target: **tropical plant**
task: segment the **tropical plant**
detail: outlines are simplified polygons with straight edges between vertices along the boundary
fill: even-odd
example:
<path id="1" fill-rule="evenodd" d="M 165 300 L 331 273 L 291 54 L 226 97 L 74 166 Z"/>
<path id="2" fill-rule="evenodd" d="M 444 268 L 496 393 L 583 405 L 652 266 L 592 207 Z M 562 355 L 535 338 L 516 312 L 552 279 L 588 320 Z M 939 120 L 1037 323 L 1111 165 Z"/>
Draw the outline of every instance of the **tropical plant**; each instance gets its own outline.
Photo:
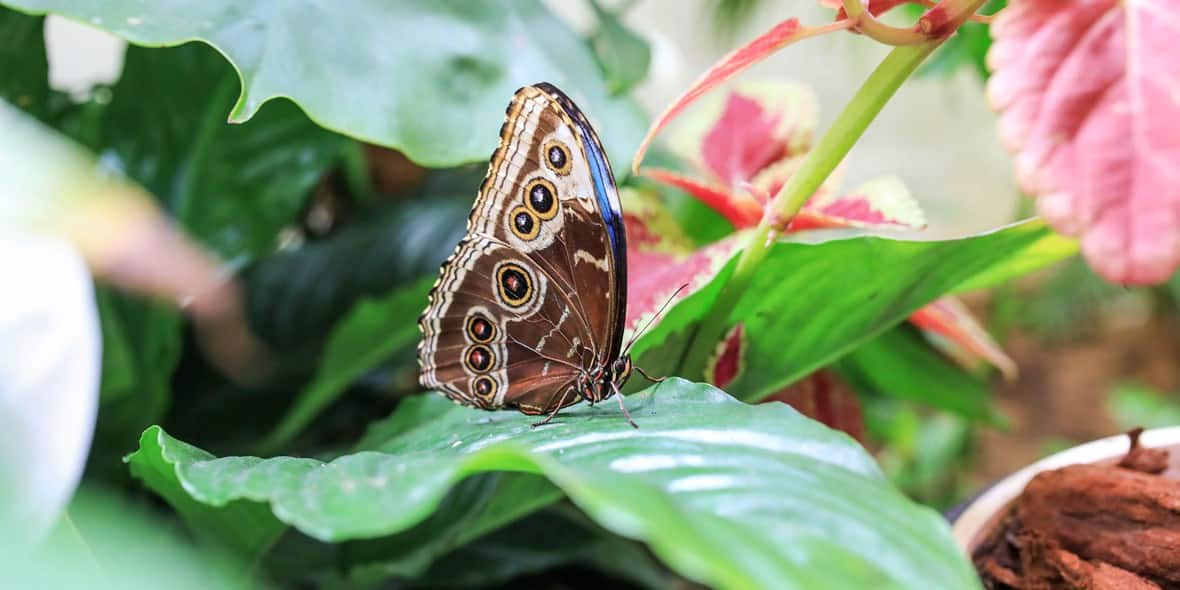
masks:
<path id="1" fill-rule="evenodd" d="M 938 513 L 906 496 L 893 483 L 930 498 L 915 416 L 935 409 L 960 424 L 999 423 L 976 358 L 1012 372 L 1011 362 L 953 296 L 991 287 L 1076 253 L 1077 245 L 1033 219 L 960 239 L 913 240 L 924 219 L 901 180 L 890 176 L 842 191 L 832 174 L 895 90 L 972 16 L 985 0 L 943 0 L 905 28 L 875 18 L 900 2 L 845 0 L 834 22 L 809 28 L 789 19 L 726 56 L 650 124 L 628 93 L 653 63 L 645 39 L 608 6 L 590 2 L 598 26 L 583 40 L 539 1 L 280 3 L 0 0 L 0 124 L 0 202 L 10 205 L 0 227 L 27 240 L 22 258 L 86 283 L 83 266 L 40 255 L 47 241 L 69 243 L 95 280 L 93 298 L 79 286 L 60 305 L 90 311 L 58 336 L 18 322 L 0 324 L 5 349 L 48 338 L 55 365 L 0 367 L 0 386 L 98 403 L 96 433 L 56 430 L 57 411 L 27 395 L 0 398 L 45 412 L 11 415 L 43 426 L 0 450 L 0 474 L 21 482 L 49 448 L 88 447 L 82 491 L 59 518 L 57 499 L 30 515 L 0 510 L 0 537 L 18 585 L 134 585 L 160 570 L 171 587 L 453 587 L 600 582 L 659 588 L 693 582 L 723 588 L 977 588 L 978 581 Z M 540 429 L 526 416 L 460 408 L 416 386 L 416 320 L 439 264 L 459 238 L 509 96 L 516 87 L 543 79 L 562 87 L 595 120 L 623 189 L 632 268 L 628 321 L 638 365 L 670 379 L 629 393 L 625 402 L 641 427 L 633 431 L 610 406 L 576 408 Z M 737 85 L 691 104 L 756 61 L 807 37 L 850 32 L 896 46 L 815 142 L 815 106 L 805 86 L 775 80 Z M 43 32 L 45 13 L 86 23 L 130 42 L 118 80 L 75 96 L 50 88 Z M 1078 32 L 1105 25 L 1095 9 L 1029 0 L 1012 4 L 995 23 L 999 71 L 989 84 L 1009 120 L 1030 118 L 1029 69 L 1016 50 L 1049 15 L 1070 14 Z M 1029 170 L 1045 206 L 1078 214 L 1086 185 L 1043 151 L 1045 135 L 1114 114 L 1096 113 L 1005 136 L 1043 167 Z M 1111 220 L 1074 223 L 1056 214 L 1058 226 L 1083 233 L 1087 257 L 1108 279 L 1152 281 L 1178 262 L 1139 249 L 1127 260 L 1101 246 Z M 1171 196 L 1148 152 L 1109 154 L 1108 167 L 1141 162 L 1114 187 L 1136 198 Z M 1152 90 L 1150 106 L 1118 124 L 1137 133 L 1143 119 L 1173 121 L 1140 68 L 1153 53 L 1134 53 L 1105 83 Z M 94 357 L 101 338 L 100 384 L 63 380 Z M 78 471 L 65 464 L 46 485 L 67 496 Z M 1115 5 L 1103 6 L 1139 23 L 1152 2 Z M 674 120 L 686 129 L 660 147 L 653 138 Z M 856 439 L 882 450 L 893 482 Z M 144 566 L 108 550 L 119 540 Z M 43 283 L 29 281 L 20 292 L 31 302 Z M 9 379 L 18 370 L 40 371 L 37 380 Z M 662 316 L 656 309 L 686 282 Z M 42 492 L 17 486 L 23 500 Z"/>

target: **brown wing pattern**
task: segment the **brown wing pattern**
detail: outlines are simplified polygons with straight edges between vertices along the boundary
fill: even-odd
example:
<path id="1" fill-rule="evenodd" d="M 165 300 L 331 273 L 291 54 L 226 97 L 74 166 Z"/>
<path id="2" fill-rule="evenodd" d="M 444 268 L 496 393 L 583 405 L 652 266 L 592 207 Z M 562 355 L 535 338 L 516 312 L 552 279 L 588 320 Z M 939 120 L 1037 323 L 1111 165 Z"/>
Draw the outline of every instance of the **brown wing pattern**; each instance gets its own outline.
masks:
<path id="1" fill-rule="evenodd" d="M 580 373 L 607 360 L 616 302 L 611 302 L 613 261 L 580 134 L 557 100 L 538 87 L 526 87 L 517 92 L 508 109 L 499 147 L 495 152 L 468 221 L 468 234 L 444 265 L 419 324 L 424 337 L 419 347 L 422 386 L 437 389 L 461 403 L 487 409 L 514 407 L 531 414 L 545 412 L 579 401 L 571 391 Z"/>

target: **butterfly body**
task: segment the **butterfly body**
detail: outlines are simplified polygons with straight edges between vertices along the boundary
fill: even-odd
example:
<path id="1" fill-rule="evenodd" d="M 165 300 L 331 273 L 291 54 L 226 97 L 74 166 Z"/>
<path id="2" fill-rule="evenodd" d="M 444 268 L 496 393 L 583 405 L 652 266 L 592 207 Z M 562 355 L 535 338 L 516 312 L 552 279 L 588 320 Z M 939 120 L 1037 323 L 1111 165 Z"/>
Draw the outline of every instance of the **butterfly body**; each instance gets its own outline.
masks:
<path id="1" fill-rule="evenodd" d="M 443 265 L 419 324 L 423 337 L 418 349 L 421 385 L 438 390 L 459 403 L 485 409 L 514 408 L 528 414 L 554 414 L 562 408 L 582 400 L 594 403 L 618 393 L 632 366 L 621 345 L 626 311 L 626 237 L 618 194 L 606 154 L 589 122 L 572 101 L 556 88 L 544 83 L 519 89 L 508 107 L 500 141 L 469 217 L 466 235 Z"/>

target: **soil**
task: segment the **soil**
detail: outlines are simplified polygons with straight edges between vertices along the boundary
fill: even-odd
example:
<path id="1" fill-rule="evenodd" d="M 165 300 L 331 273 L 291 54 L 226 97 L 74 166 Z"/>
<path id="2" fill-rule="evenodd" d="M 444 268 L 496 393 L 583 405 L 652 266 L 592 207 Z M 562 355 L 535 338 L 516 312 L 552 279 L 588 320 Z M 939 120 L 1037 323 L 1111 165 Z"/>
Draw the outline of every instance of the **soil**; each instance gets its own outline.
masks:
<path id="1" fill-rule="evenodd" d="M 1180 589 L 1180 485 L 1180 456 L 1173 456 L 1165 449 L 1147 449 L 1138 445 L 1138 431 L 1131 432 L 1131 450 L 1118 461 L 1105 464 L 1080 464 L 1044 472 L 1032 479 L 996 527 L 973 553 L 973 559 L 988 590 L 1109 589 Z"/>

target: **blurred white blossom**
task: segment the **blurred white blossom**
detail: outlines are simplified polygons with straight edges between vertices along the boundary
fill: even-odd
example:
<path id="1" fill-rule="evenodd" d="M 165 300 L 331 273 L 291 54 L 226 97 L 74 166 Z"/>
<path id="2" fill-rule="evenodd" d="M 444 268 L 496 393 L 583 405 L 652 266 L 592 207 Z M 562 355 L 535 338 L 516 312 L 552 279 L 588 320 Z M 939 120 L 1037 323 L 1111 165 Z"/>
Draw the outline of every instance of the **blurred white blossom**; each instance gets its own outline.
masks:
<path id="1" fill-rule="evenodd" d="M 0 534 L 19 535 L 19 540 L 33 540 L 43 535 L 57 520 L 79 482 L 91 442 L 97 407 L 101 361 L 101 339 L 97 309 L 91 279 L 82 258 L 65 240 L 40 235 L 0 232 L 0 276 L 6 277 L 0 295 L 0 489 Z"/>

